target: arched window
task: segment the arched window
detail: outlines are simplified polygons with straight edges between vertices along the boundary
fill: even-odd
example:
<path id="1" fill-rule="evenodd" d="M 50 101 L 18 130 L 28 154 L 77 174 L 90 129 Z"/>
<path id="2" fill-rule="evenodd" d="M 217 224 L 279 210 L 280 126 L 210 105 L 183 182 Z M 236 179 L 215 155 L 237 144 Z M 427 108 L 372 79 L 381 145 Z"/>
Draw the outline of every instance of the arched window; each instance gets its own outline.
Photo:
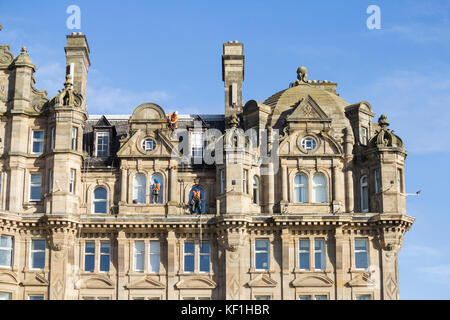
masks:
<path id="1" fill-rule="evenodd" d="M 362 212 L 368 212 L 369 210 L 369 202 L 368 185 L 368 181 L 367 176 L 363 176 L 361 179 L 360 184 L 361 182 L 361 208 Z"/>
<path id="2" fill-rule="evenodd" d="M 304 174 L 297 174 L 294 179 L 294 202 L 297 203 L 303 203 L 308 202 L 308 179 L 306 175 Z"/>
<path id="3" fill-rule="evenodd" d="M 153 190 L 156 185 L 155 186 L 155 182 L 160 184 L 159 185 L 160 189 L 157 203 L 163 203 L 164 199 L 164 182 L 162 174 L 158 173 L 154 174 L 153 174 L 151 178 L 150 185 L 151 202 L 152 204 L 156 202 L 154 202 L 154 197 Z"/>
<path id="4" fill-rule="evenodd" d="M 200 200 L 201 198 L 200 207 L 200 213 L 203 214 L 205 213 L 205 201 L 206 203 L 205 193 L 203 188 L 199 186 L 194 186 L 191 190 L 189 194 L 189 204 L 191 204 L 194 194 L 194 190 L 197 191 L 197 190 L 200 191 Z M 199 213 L 197 212 L 196 212 L 197 214 Z"/>
<path id="5" fill-rule="evenodd" d="M 313 177 L 312 182 L 313 183 L 312 188 L 312 202 L 315 203 L 323 203 L 327 202 L 327 191 L 326 178 L 324 174 L 320 173 L 316 173 Z"/>
<path id="6" fill-rule="evenodd" d="M 138 204 L 145 204 L 146 202 L 146 176 L 143 174 L 138 174 L 134 177 L 133 188 L 133 203 Z"/>
<path id="7" fill-rule="evenodd" d="M 98 187 L 94 190 L 93 195 L 94 193 L 93 202 L 93 212 L 96 213 L 106 214 L 107 212 L 107 191 L 104 187 Z"/>
<path id="8" fill-rule="evenodd" d="M 255 204 L 259 204 L 259 191 L 260 193 L 259 184 L 259 180 L 258 176 L 255 175 L 253 178 L 253 203 Z"/>

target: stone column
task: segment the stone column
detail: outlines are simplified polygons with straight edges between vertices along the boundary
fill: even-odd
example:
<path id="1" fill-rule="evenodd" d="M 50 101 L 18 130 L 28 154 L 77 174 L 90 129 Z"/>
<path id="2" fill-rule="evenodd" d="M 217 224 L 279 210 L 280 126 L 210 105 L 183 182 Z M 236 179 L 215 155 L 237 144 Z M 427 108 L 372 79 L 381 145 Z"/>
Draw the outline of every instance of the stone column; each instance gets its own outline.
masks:
<path id="1" fill-rule="evenodd" d="M 267 198 L 265 211 L 268 213 L 272 214 L 274 212 L 273 208 L 275 200 L 274 199 L 275 192 L 274 187 L 274 167 L 272 162 L 268 162 L 268 171 L 266 177 L 267 181 L 266 186 L 267 194 Z"/>
<path id="2" fill-rule="evenodd" d="M 170 184 L 169 197 L 169 201 L 172 203 L 176 203 L 177 201 L 177 183 L 178 177 L 177 167 L 175 166 L 170 168 L 170 181 L 169 186 Z"/>
<path id="3" fill-rule="evenodd" d="M 176 298 L 175 289 L 174 290 L 175 281 L 175 277 L 176 273 L 175 264 L 177 258 L 176 245 L 176 235 L 174 230 L 168 230 L 167 235 L 167 268 L 166 295 L 167 299 L 172 300 Z"/>
<path id="4" fill-rule="evenodd" d="M 125 231 L 118 231 L 116 240 L 117 250 L 117 288 L 119 288 L 118 293 L 117 300 L 128 300 L 127 290 L 122 289 L 128 282 L 127 272 L 129 267 L 127 262 L 128 258 L 127 251 L 128 242 Z"/>
<path id="5" fill-rule="evenodd" d="M 282 202 L 287 203 L 289 202 L 288 197 L 288 172 L 286 164 L 281 166 L 282 170 Z"/>
<path id="6" fill-rule="evenodd" d="M 128 188 L 127 177 L 127 171 L 125 168 L 121 168 L 121 196 L 120 200 L 124 205 L 127 201 L 127 192 Z"/>
<path id="7" fill-rule="evenodd" d="M 290 288 L 289 284 L 291 279 L 290 278 L 290 272 L 291 268 L 290 263 L 292 261 L 290 253 L 290 246 L 291 242 L 290 231 L 288 228 L 284 228 L 281 233 L 282 251 L 282 268 L 281 277 L 282 287 L 281 300 L 291 300 L 296 298 L 290 295 Z"/>
<path id="8" fill-rule="evenodd" d="M 335 237 L 335 278 L 336 296 L 336 300 L 345 300 L 344 293 L 344 288 L 346 283 L 345 276 L 347 270 L 345 270 L 345 259 L 350 257 L 345 256 L 345 249 L 347 237 L 343 233 L 343 228 L 338 226 L 335 230 L 334 239 Z"/>
<path id="9" fill-rule="evenodd" d="M 354 212 L 354 187 L 353 172 L 352 167 L 348 162 L 346 169 L 345 180 L 345 184 L 346 204 L 346 212 L 350 212 L 348 213 Z"/>
<path id="10" fill-rule="evenodd" d="M 342 171 L 342 167 L 343 168 L 341 164 L 334 165 L 333 168 L 333 212 L 336 213 L 344 212 L 345 208 L 345 196 L 344 189 L 345 191 L 344 175 Z"/>

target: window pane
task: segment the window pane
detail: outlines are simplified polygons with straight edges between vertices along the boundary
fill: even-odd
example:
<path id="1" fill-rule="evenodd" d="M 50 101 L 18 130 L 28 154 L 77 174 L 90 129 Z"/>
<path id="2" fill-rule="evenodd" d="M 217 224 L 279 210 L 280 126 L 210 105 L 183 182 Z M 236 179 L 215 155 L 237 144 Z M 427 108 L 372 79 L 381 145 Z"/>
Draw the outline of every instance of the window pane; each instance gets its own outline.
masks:
<path id="1" fill-rule="evenodd" d="M 210 270 L 210 259 L 209 254 L 207 255 L 201 255 L 200 258 L 200 272 L 209 272 Z"/>
<path id="2" fill-rule="evenodd" d="M 327 296 L 325 295 L 317 295 L 316 297 L 315 295 L 315 300 L 327 300 Z"/>
<path id="3" fill-rule="evenodd" d="M 109 272 L 110 266 L 110 244 L 105 242 L 102 242 L 101 244 L 100 251 L 101 255 L 100 256 L 100 271 L 103 272 Z"/>
<path id="4" fill-rule="evenodd" d="M 85 245 L 85 271 L 92 272 L 94 271 L 95 263 L 95 242 L 86 242 Z"/>
<path id="5" fill-rule="evenodd" d="M 300 240 L 299 241 L 299 265 L 300 269 L 307 270 L 311 269 L 310 268 L 310 262 L 309 243 L 309 239 L 302 239 Z"/>
<path id="6" fill-rule="evenodd" d="M 257 296 L 256 295 L 255 300 L 270 300 L 270 296 Z"/>
<path id="7" fill-rule="evenodd" d="M 210 250 L 210 247 L 209 243 L 205 242 L 203 242 L 200 247 L 200 253 L 203 254 L 209 254 Z"/>
<path id="8" fill-rule="evenodd" d="M 85 245 L 85 253 L 95 253 L 95 242 L 86 242 Z"/>
<path id="9" fill-rule="evenodd" d="M 106 200 L 107 198 L 107 192 L 105 188 L 99 187 L 101 188 L 96 188 L 94 192 L 94 198 L 97 200 L 102 200 L 100 199 Z"/>
<path id="10" fill-rule="evenodd" d="M 44 300 L 44 296 L 42 295 L 31 295 L 30 297 L 29 295 L 29 300 Z"/>
<path id="11" fill-rule="evenodd" d="M 368 248 L 368 240 L 366 239 L 355 239 L 355 250 L 367 250 Z"/>
<path id="12" fill-rule="evenodd" d="M 319 174 L 315 174 L 313 177 L 313 202 L 316 203 L 322 203 L 326 202 L 327 198 L 326 191 L 326 179 L 324 175 L 320 173 Z"/>
<path id="13" fill-rule="evenodd" d="M 300 299 L 298 300 L 311 300 L 311 296 L 300 296 Z"/>
<path id="14" fill-rule="evenodd" d="M 358 300 L 371 300 L 371 295 L 360 295 L 355 298 Z"/>
<path id="15" fill-rule="evenodd" d="M 43 269 L 45 266 L 45 252 L 36 252 L 32 253 L 32 269 Z"/>
<path id="16" fill-rule="evenodd" d="M 294 201 L 300 203 L 304 202 L 308 202 L 308 178 L 306 175 L 302 174 L 297 174 L 294 179 Z"/>
<path id="17" fill-rule="evenodd" d="M 146 202 L 146 176 L 142 174 L 139 174 L 135 176 L 134 181 L 133 199 L 136 203 L 141 204 L 147 203 Z"/>
<path id="18" fill-rule="evenodd" d="M 184 249 L 185 247 L 184 252 L 186 253 L 190 253 L 194 254 L 194 242 L 185 242 L 184 245 Z"/>
<path id="19" fill-rule="evenodd" d="M 9 267 L 13 266 L 12 265 L 13 242 L 13 240 L 12 236 L 1 236 L 0 239 L 0 266 Z"/>
<path id="20" fill-rule="evenodd" d="M 144 241 L 136 241 L 134 245 L 135 245 L 134 250 L 134 261 L 135 271 L 144 271 L 145 262 L 144 259 L 145 252 L 144 251 L 145 246 Z"/>
<path id="21" fill-rule="evenodd" d="M 255 268 L 259 270 L 267 270 L 268 268 L 268 254 L 266 253 L 256 253 L 255 256 Z"/>
<path id="22" fill-rule="evenodd" d="M 0 292 L 0 300 L 9 300 L 13 299 L 11 297 L 11 293 L 8 293 Z"/>
<path id="23" fill-rule="evenodd" d="M 194 272 L 194 256 L 192 255 L 185 255 L 184 264 L 184 271 L 187 272 Z"/>
<path id="24" fill-rule="evenodd" d="M 32 250 L 44 250 L 46 249 L 46 245 L 45 240 L 32 240 Z"/>
<path id="25" fill-rule="evenodd" d="M 368 239 L 355 239 L 355 267 L 358 269 L 367 269 L 368 267 L 368 258 L 369 260 L 368 253 Z"/>
<path id="26" fill-rule="evenodd" d="M 103 214 L 107 213 L 107 205 L 106 201 L 98 201 L 94 203 L 94 213 L 103 213 Z"/>
<path id="27" fill-rule="evenodd" d="M 266 239 L 257 239 L 255 242 L 255 250 L 268 250 L 269 245 L 269 241 Z"/>
<path id="28" fill-rule="evenodd" d="M 323 270 L 324 268 L 324 256 L 325 258 L 324 252 L 325 254 L 324 250 L 325 244 L 323 239 L 316 239 L 315 242 L 315 269 L 319 270 Z"/>
<path id="29" fill-rule="evenodd" d="M 149 272 L 154 272 L 156 273 L 160 271 L 160 242 L 156 241 L 152 241 L 151 240 L 149 250 L 150 248 L 149 261 Z"/>
<path id="30" fill-rule="evenodd" d="M 30 179 L 30 200 L 39 201 L 41 198 L 41 194 L 42 178 L 40 174 L 31 174 Z"/>

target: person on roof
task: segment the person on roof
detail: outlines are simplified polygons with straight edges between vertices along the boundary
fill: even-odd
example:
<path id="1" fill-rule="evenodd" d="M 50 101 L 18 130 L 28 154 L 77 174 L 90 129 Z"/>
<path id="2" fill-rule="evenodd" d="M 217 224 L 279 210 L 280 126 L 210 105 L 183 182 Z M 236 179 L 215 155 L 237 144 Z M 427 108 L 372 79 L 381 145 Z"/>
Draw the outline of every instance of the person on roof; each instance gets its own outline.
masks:
<path id="1" fill-rule="evenodd" d="M 152 203 L 157 204 L 155 203 L 159 203 L 160 189 L 161 187 L 158 179 L 154 179 L 154 182 L 152 186 Z"/>
<path id="2" fill-rule="evenodd" d="M 190 205 L 190 210 L 192 215 L 198 211 L 199 214 L 203 213 L 202 212 L 201 205 L 202 207 L 202 200 L 201 189 L 197 186 L 193 188 L 192 193 L 192 197 Z"/>
<path id="3" fill-rule="evenodd" d="M 174 111 L 176 112 L 173 112 L 168 116 L 170 125 L 170 128 L 173 130 L 177 129 L 178 115 L 178 111 Z"/>

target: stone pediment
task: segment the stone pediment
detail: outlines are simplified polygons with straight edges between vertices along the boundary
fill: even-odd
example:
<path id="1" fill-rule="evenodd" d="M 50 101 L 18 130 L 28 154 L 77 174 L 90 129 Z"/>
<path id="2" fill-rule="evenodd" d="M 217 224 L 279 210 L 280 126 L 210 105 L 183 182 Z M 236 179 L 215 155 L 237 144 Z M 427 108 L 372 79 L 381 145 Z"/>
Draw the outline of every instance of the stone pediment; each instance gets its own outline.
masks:
<path id="1" fill-rule="evenodd" d="M 184 279 L 183 279 L 176 284 L 174 285 L 179 289 L 213 289 L 217 287 L 217 284 L 212 280 L 208 278 L 197 276 L 199 277 L 195 277 Z"/>
<path id="2" fill-rule="evenodd" d="M 0 284 L 10 284 L 17 285 L 18 283 L 17 277 L 13 272 L 9 271 L 4 271 L 0 273 Z"/>
<path id="3" fill-rule="evenodd" d="M 296 279 L 291 283 L 293 287 L 330 287 L 333 285 L 333 281 L 328 276 L 315 274 L 316 275 L 308 275 L 302 276 Z"/>
<path id="4" fill-rule="evenodd" d="M 330 122 L 331 120 L 327 115 L 317 103 L 310 95 L 308 95 L 301 99 L 297 104 L 294 110 L 291 115 L 290 115 L 285 119 L 289 122 L 304 121 L 323 121 Z"/>
<path id="5" fill-rule="evenodd" d="M 35 276 L 22 282 L 21 285 L 26 286 L 47 286 L 49 285 L 49 281 L 43 276 L 39 274 L 36 274 Z"/>
<path id="6" fill-rule="evenodd" d="M 97 276 L 93 277 L 91 277 L 82 281 L 81 288 L 82 289 L 110 289 L 114 288 L 114 286 L 113 282 L 109 279 L 105 277 Z"/>
<path id="7" fill-rule="evenodd" d="M 146 277 L 138 280 L 124 286 L 128 289 L 164 289 L 165 285 L 156 279 L 151 277 Z"/>
<path id="8" fill-rule="evenodd" d="M 138 156 L 143 157 L 147 156 L 150 157 L 172 157 L 173 154 L 179 155 L 179 152 L 166 136 L 163 134 L 161 130 L 157 130 L 149 135 L 148 136 L 144 130 L 137 130 L 123 145 L 117 153 L 117 157 L 134 157 Z M 152 138 L 156 141 L 157 145 L 155 149 L 151 151 L 145 151 L 142 147 L 142 141 L 148 137 Z"/>
<path id="9" fill-rule="evenodd" d="M 93 127 L 95 128 L 100 127 L 112 127 L 111 123 L 108 120 L 103 114 L 102 116 Z"/>
<path id="10" fill-rule="evenodd" d="M 167 118 L 163 109 L 159 105 L 152 103 L 144 103 L 137 107 L 133 113 L 131 117 L 130 122 L 167 122 Z"/>
<path id="11" fill-rule="evenodd" d="M 374 285 L 375 283 L 374 279 L 372 279 L 371 274 L 372 273 L 365 272 L 357 276 L 348 282 L 347 281 L 347 286 L 352 287 L 369 287 Z"/>
<path id="12" fill-rule="evenodd" d="M 248 287 L 275 287 L 277 286 L 277 282 L 269 277 L 269 276 L 265 274 L 260 274 L 262 275 L 258 275 L 255 279 L 252 280 L 247 283 Z"/>

